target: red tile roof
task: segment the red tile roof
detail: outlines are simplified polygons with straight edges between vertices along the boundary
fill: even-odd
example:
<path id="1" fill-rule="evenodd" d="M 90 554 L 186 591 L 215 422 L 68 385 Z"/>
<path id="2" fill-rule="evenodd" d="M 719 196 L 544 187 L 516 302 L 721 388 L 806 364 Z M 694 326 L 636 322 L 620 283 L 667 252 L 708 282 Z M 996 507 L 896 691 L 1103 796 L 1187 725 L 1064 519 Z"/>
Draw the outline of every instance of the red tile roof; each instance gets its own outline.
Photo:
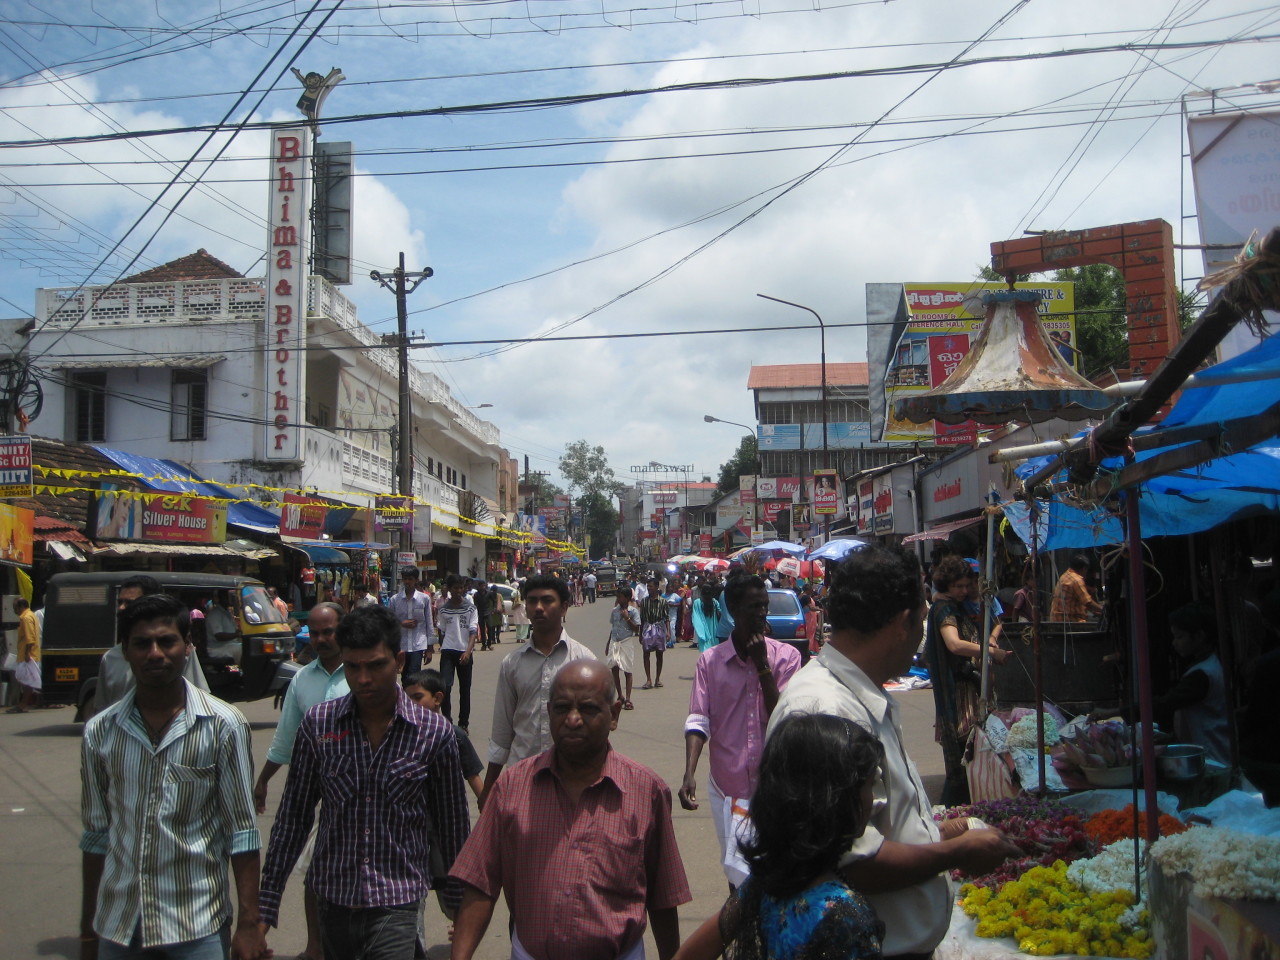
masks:
<path id="1" fill-rule="evenodd" d="M 205 249 L 201 248 L 195 253 L 169 262 L 126 278 L 121 282 L 128 283 L 156 283 L 180 281 L 234 278 L 241 278 L 243 275 L 225 263 L 212 256 Z"/>
<path id="2" fill-rule="evenodd" d="M 751 390 L 777 388 L 821 387 L 821 363 L 805 363 L 756 366 L 751 367 L 747 388 Z M 830 363 L 826 364 L 828 386 L 868 386 L 868 368 L 865 362 Z"/>

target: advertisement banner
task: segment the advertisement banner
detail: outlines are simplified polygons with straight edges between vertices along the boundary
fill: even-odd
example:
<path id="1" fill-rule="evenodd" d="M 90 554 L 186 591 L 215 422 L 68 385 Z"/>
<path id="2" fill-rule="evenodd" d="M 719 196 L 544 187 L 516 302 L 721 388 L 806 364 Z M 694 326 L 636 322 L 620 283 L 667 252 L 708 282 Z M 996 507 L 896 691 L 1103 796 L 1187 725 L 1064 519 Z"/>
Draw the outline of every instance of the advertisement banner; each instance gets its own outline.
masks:
<path id="1" fill-rule="evenodd" d="M 142 493 L 128 490 L 111 483 L 101 483 L 101 496 L 96 498 L 91 527 L 95 538 L 118 540 L 154 541 L 184 543 L 218 543 L 226 540 L 226 506 L 200 498 L 173 494 Z"/>
<path id="2" fill-rule="evenodd" d="M 891 473 L 886 473 L 873 478 L 873 508 L 872 527 L 875 534 L 893 533 L 893 479 Z"/>
<path id="3" fill-rule="evenodd" d="M 708 533 L 702 533 L 699 537 L 699 549 L 701 553 L 708 553 L 712 547 L 712 534 Z"/>
<path id="4" fill-rule="evenodd" d="M 1280 219 L 1280 111 L 1251 111 L 1233 111 L 1193 116 L 1188 119 L 1188 137 L 1200 241 L 1207 246 L 1203 254 L 1205 275 L 1228 266 L 1255 229 L 1262 238 Z M 1257 344 L 1256 335 L 1240 324 L 1219 344 L 1221 359 L 1228 359 Z M 1275 312 L 1266 313 L 1273 323 L 1277 320 Z"/>
<path id="5" fill-rule="evenodd" d="M 553 497 L 553 506 L 557 508 L 567 509 L 571 507 L 571 498 L 566 494 L 555 494 Z"/>
<path id="6" fill-rule="evenodd" d="M 651 495 L 654 504 L 667 505 L 676 505 L 678 497 L 678 491 L 670 490 L 664 490 L 662 491 L 653 491 Z"/>
<path id="7" fill-rule="evenodd" d="M 866 479 L 859 482 L 857 486 L 857 533 L 862 534 L 869 534 L 873 532 L 875 485 L 874 480 Z"/>
<path id="8" fill-rule="evenodd" d="M 280 536 L 315 540 L 320 538 L 325 528 L 325 522 L 328 508 L 325 503 L 302 495 L 287 493 L 283 495 L 283 504 L 280 522 Z"/>
<path id="9" fill-rule="evenodd" d="M 873 438 L 895 443 L 961 444 L 977 440 L 974 424 L 942 425 L 931 422 L 920 424 L 893 419 L 893 402 L 940 386 L 976 342 L 984 322 L 985 309 L 980 299 L 985 292 L 1007 289 L 1005 284 L 967 282 L 943 283 L 867 284 L 867 319 L 875 336 L 869 336 L 868 359 Z M 1016 283 L 1015 288 L 1039 290 L 1042 298 L 1039 308 L 1042 323 L 1051 338 L 1059 343 L 1059 352 L 1067 362 L 1074 365 L 1076 339 L 1074 285 L 1068 282 Z"/>
<path id="10" fill-rule="evenodd" d="M 762 503 L 761 508 L 761 519 L 765 522 L 772 524 L 776 522 L 777 518 L 782 511 L 789 509 L 791 505 L 790 501 L 767 501 Z"/>
<path id="11" fill-rule="evenodd" d="M 412 533 L 414 526 L 414 501 L 412 497 L 383 495 L 374 497 L 375 530 L 379 532 L 396 533 L 406 530 Z"/>
<path id="12" fill-rule="evenodd" d="M 839 508 L 840 496 L 838 490 L 838 471 L 834 469 L 820 469 L 814 471 L 813 488 L 813 511 L 815 515 L 833 516 L 837 514 Z"/>
<path id="13" fill-rule="evenodd" d="M 758 477 L 756 483 L 756 495 L 759 500 L 780 499 L 792 499 L 801 491 L 801 479 L 797 477 Z"/>
<path id="14" fill-rule="evenodd" d="M 264 458 L 269 461 L 290 461 L 303 459 L 302 434 L 305 424 L 303 399 L 305 395 L 306 303 L 310 242 L 308 188 L 311 171 L 312 130 L 305 124 L 277 126 L 270 129 L 266 305 L 268 334 L 263 361 L 263 395 L 267 401 L 267 420 L 263 434 Z"/>
<path id="15" fill-rule="evenodd" d="M 752 546 L 759 546 L 765 542 L 765 534 L 763 530 L 759 528 L 753 528 L 751 531 L 750 539 Z"/>
<path id="16" fill-rule="evenodd" d="M 18 564 L 28 565 L 32 562 L 34 527 L 34 510 L 0 503 L 0 560 Z"/>
<path id="17" fill-rule="evenodd" d="M 813 522 L 812 506 L 808 503 L 795 503 L 790 505 L 791 513 L 791 528 L 793 536 L 802 536 L 806 533 Z"/>
<path id="18" fill-rule="evenodd" d="M 739 475 L 739 481 L 740 501 L 745 504 L 756 502 L 756 481 L 757 479 L 755 475 Z"/>
<path id="19" fill-rule="evenodd" d="M 30 437 L 4 436 L 0 438 L 0 498 L 21 497 L 31 497 L 33 493 L 32 450 Z"/>

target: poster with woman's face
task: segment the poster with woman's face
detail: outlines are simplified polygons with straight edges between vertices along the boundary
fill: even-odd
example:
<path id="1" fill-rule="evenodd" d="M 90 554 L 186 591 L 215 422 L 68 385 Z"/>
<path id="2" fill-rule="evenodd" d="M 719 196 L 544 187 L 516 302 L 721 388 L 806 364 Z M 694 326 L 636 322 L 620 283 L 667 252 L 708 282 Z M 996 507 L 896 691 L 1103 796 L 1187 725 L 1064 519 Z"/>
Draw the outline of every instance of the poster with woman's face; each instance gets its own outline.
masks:
<path id="1" fill-rule="evenodd" d="M 101 483 L 101 493 L 97 500 L 97 521 L 95 525 L 95 537 L 103 539 L 137 539 L 140 535 L 140 521 L 141 499 L 114 484 Z"/>

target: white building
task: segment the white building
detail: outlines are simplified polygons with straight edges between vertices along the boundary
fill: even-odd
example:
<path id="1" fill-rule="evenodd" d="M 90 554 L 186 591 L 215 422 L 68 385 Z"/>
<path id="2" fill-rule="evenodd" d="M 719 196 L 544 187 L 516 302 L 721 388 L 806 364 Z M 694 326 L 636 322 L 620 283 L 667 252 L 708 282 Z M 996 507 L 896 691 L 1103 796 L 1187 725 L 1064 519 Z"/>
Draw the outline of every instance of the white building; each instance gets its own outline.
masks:
<path id="1" fill-rule="evenodd" d="M 275 416 L 267 369 L 268 341 L 265 280 L 242 276 L 203 250 L 108 287 L 38 289 L 34 325 L 26 351 L 42 376 L 46 403 L 31 432 L 64 440 L 90 442 L 136 454 L 179 461 L 207 479 L 309 491 L 366 508 L 372 495 L 393 492 L 395 461 L 392 445 L 398 404 L 397 353 L 358 320 L 353 304 L 326 280 L 308 278 L 304 375 L 305 421 L 300 460 L 268 462 L 263 453 L 264 426 Z M 457 401 L 442 380 L 411 366 L 415 498 L 431 507 L 416 515 L 414 540 L 438 562 L 437 570 L 467 570 L 486 553 L 485 539 L 456 531 L 492 532 L 506 456 L 499 446 L 499 430 Z M 358 510 L 341 536 L 345 539 L 375 539 L 368 510 Z M 482 523 L 475 525 L 459 519 L 460 513 Z"/>

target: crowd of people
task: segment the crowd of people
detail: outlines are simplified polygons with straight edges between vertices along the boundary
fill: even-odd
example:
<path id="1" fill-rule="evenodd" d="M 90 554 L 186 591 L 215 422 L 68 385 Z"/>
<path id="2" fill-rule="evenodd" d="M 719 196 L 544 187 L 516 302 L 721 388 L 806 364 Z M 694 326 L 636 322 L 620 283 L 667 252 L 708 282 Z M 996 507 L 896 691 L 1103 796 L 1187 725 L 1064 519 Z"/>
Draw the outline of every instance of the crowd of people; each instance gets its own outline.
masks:
<path id="1" fill-rule="evenodd" d="M 575 593 L 565 579 L 534 575 L 516 595 L 530 632 L 499 666 L 490 745 L 483 761 L 468 740 L 469 666 L 481 634 L 479 606 L 462 578 L 450 578 L 435 603 L 409 568 L 388 605 L 320 603 L 309 615 L 311 659 L 289 686 L 266 763 L 253 779 L 248 726 L 238 712 L 183 678 L 191 658 L 190 612 L 175 599 L 155 592 L 121 602 L 119 629 L 133 686 L 88 724 L 84 741 L 84 871 L 83 956 L 263 957 L 287 882 L 301 875 L 308 928 L 307 957 L 412 957 L 419 950 L 420 906 L 430 889 L 453 924 L 452 955 L 463 960 L 475 954 L 500 895 L 509 903 L 512 957 L 641 957 L 647 927 L 662 957 L 927 955 L 947 926 L 946 870 L 963 863 L 995 862 L 1012 851 L 995 830 L 941 836 L 913 766 L 902 751 L 894 706 L 880 684 L 911 663 L 926 609 L 919 568 L 910 553 L 866 550 L 834 572 L 825 601 L 832 628 L 828 643 L 805 670 L 794 647 L 767 637 L 768 582 L 746 573 L 716 583 L 647 583 L 638 606 L 630 586 L 619 589 L 604 663 L 563 629 Z M 726 636 L 700 653 L 690 699 L 680 804 L 697 809 L 699 756 L 710 752 L 706 791 L 732 894 L 717 917 L 681 944 L 677 909 L 692 898 L 672 825 L 670 792 L 657 774 L 611 748 L 609 737 L 630 701 L 635 644 L 654 661 L 645 683 L 661 684 L 661 655 L 703 598 L 718 608 L 707 615 Z M 253 816 L 267 810 L 270 783 L 289 768 L 264 854 Z M 472 829 L 466 795 L 469 786 L 482 812 Z M 235 887 L 235 911 L 223 877 L 229 864 Z"/>
<path id="2" fill-rule="evenodd" d="M 975 611 L 973 563 L 949 556 L 933 567 L 931 591 L 912 552 L 869 545 L 832 567 L 819 594 L 808 584 L 790 584 L 820 610 L 830 628 L 806 665 L 796 647 L 768 636 L 769 580 L 749 572 L 618 585 L 603 662 L 564 629 L 577 595 L 567 578 L 536 575 L 517 585 L 509 615 L 524 636 L 498 665 L 490 741 L 483 758 L 468 739 L 475 646 L 500 643 L 501 623 L 483 629 L 485 587 L 451 576 L 437 590 L 420 591 L 418 571 L 407 567 L 389 603 L 319 604 L 309 615 L 311 659 L 290 684 L 265 764 L 254 780 L 247 722 L 186 677 L 192 657 L 189 610 L 163 593 L 121 598 L 119 656 L 130 674 L 121 696 L 87 725 L 83 744 L 84 893 L 82 957 L 265 957 L 287 883 L 302 882 L 308 936 L 303 958 L 407 958 L 422 954 L 422 906 L 430 891 L 451 923 L 451 956 L 470 960 L 484 940 L 500 895 L 510 910 L 510 955 L 517 960 L 642 958 L 647 928 L 661 958 L 929 957 L 947 932 L 952 904 L 949 870 L 983 874 L 1019 852 L 999 831 L 962 818 L 936 822 L 922 781 L 903 744 L 899 707 L 884 685 L 908 672 L 923 644 L 932 672 L 950 802 L 962 802 L 955 752 L 977 711 L 971 674 L 985 647 L 997 665 L 1006 657 L 998 629 L 984 637 Z M 622 712 L 632 708 L 634 662 L 641 654 L 647 688 L 662 686 L 662 653 L 685 636 L 700 648 L 684 727 L 684 768 L 676 798 L 686 811 L 708 805 L 730 894 L 721 909 L 681 943 L 678 910 L 692 895 L 672 823 L 672 797 L 662 778 L 609 744 Z M 267 811 L 272 778 L 288 766 L 265 854 L 253 816 Z M 1211 655 L 1200 620 L 1180 621 L 1186 656 L 1201 662 Z M 467 790 L 481 812 L 472 826 Z M 225 878 L 228 868 L 235 884 L 234 911 Z M 1182 685 L 1204 693 L 1200 677 Z"/>

